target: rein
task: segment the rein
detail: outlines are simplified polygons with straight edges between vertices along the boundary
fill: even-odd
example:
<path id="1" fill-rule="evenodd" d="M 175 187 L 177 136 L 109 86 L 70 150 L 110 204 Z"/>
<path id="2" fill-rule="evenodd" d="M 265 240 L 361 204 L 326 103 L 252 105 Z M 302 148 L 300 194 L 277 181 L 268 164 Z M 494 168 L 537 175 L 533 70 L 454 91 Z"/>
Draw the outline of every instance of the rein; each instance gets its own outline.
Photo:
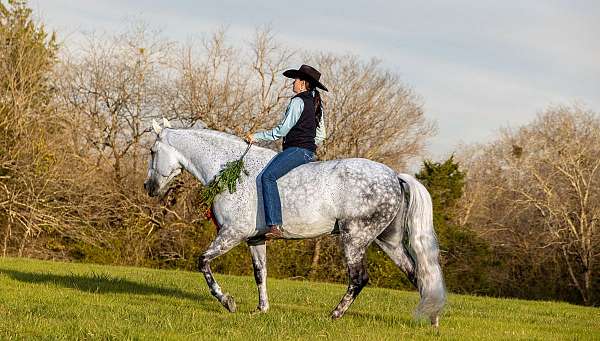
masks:
<path id="1" fill-rule="evenodd" d="M 242 161 L 245 156 L 249 150 L 253 143 L 248 143 L 248 145 L 246 149 L 242 155 L 239 160 Z"/>

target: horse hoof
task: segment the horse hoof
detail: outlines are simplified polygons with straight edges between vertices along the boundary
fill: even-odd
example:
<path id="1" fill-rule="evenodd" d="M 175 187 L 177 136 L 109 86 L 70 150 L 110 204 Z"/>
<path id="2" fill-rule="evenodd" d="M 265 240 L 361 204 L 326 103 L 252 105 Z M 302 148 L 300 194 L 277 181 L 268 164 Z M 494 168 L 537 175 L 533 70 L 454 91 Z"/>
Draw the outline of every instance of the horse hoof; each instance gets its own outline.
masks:
<path id="1" fill-rule="evenodd" d="M 267 313 L 268 307 L 264 308 L 266 307 L 260 308 L 262 307 L 258 307 L 250 314 L 253 315 L 258 315 Z"/>
<path id="2" fill-rule="evenodd" d="M 340 312 L 336 310 L 332 312 L 331 316 L 332 320 L 336 320 L 342 317 L 343 315 L 344 314 Z"/>
<path id="3" fill-rule="evenodd" d="M 236 305 L 235 301 L 232 296 L 226 294 L 222 303 L 225 308 L 230 312 L 235 312 L 237 308 L 236 309 Z"/>
<path id="4" fill-rule="evenodd" d="M 261 313 L 266 313 L 268 311 L 269 307 L 267 306 L 257 306 L 256 311 L 256 312 Z"/>

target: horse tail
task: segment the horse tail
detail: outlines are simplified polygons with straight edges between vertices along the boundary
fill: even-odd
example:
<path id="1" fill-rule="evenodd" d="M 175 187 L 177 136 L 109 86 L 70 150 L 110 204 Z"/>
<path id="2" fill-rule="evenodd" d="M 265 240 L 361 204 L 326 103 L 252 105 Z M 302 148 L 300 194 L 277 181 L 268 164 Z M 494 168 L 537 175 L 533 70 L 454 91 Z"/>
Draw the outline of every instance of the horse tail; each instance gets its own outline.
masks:
<path id="1" fill-rule="evenodd" d="M 404 226 L 408 235 L 408 243 L 407 248 L 415 263 L 417 285 L 421 298 L 416 311 L 417 315 L 430 317 L 432 324 L 437 325 L 438 317 L 446 301 L 446 292 L 441 268 L 438 260 L 439 250 L 436 236 L 433 225 L 433 212 L 431 198 L 425 187 L 411 175 L 405 174 L 398 174 L 399 180 L 408 186 L 408 206 L 404 216 Z"/>

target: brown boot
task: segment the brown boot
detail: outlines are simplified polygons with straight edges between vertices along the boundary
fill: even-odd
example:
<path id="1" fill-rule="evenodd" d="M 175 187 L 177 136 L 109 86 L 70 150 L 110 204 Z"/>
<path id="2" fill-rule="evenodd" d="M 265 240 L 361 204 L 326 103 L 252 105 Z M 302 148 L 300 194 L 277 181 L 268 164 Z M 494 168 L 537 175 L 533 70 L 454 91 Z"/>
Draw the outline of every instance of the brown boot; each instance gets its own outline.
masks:
<path id="1" fill-rule="evenodd" d="M 284 238 L 282 227 L 281 225 L 269 225 L 269 229 L 265 234 L 265 238 L 268 239 L 280 239 Z"/>

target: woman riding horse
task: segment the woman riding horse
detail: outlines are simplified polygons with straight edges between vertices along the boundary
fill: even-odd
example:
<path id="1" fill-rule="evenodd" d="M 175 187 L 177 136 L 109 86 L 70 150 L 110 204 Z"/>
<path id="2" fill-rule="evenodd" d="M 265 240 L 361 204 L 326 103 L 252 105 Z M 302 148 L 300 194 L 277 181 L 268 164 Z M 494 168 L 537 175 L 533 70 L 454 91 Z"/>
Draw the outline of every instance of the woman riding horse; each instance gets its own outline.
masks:
<path id="1" fill-rule="evenodd" d="M 266 281 L 267 277 L 266 246 L 263 236 L 265 223 L 272 227 L 267 237 L 273 238 L 282 237 L 293 239 L 312 238 L 332 233 L 336 227 L 349 276 L 347 291 L 331 314 L 333 320 L 342 317 L 369 281 L 366 263 L 366 255 L 369 245 L 376 243 L 406 275 L 419 290 L 421 299 L 416 311 L 418 315 L 427 316 L 436 328 L 447 297 L 439 260 L 439 250 L 434 229 L 431 198 L 425 187 L 411 175 L 398 173 L 386 165 L 363 158 L 348 158 L 313 163 L 317 143 L 324 139 L 323 110 L 317 88 L 328 90 L 319 82 L 320 72 L 304 64 L 299 70 L 288 70 L 283 75 L 294 79 L 294 96 L 289 104 L 283 121 L 275 129 L 246 136 L 247 142 L 258 140 L 275 140 L 285 136 L 282 153 L 276 154 L 267 148 L 255 148 L 247 153 L 247 177 L 242 177 L 234 194 L 224 190 L 215 200 L 213 208 L 219 228 L 216 237 L 198 259 L 198 268 L 203 274 L 212 294 L 228 311 L 235 312 L 236 306 L 234 298 L 222 290 L 212 273 L 210 262 L 245 241 L 249 245 L 259 297 L 258 310 L 265 313 L 269 308 Z M 222 169 L 222 165 L 236 159 L 247 146 L 238 137 L 209 129 L 164 129 L 152 122 L 157 137 L 151 149 L 147 178 L 143 185 L 150 196 L 165 196 L 171 181 L 185 170 L 191 173 L 205 186 L 215 179 Z M 265 222 L 259 213 L 260 194 L 255 179 L 261 178 L 265 212 Z M 281 203 L 276 181 L 280 177 L 281 196 L 286 199 Z M 283 215 L 286 219 L 285 231 L 280 230 Z"/>
<path id="2" fill-rule="evenodd" d="M 282 218 L 280 197 L 277 185 L 277 180 L 298 166 L 316 160 L 316 149 L 326 137 L 322 102 L 318 88 L 328 91 L 326 87 L 319 82 L 321 73 L 309 65 L 303 65 L 297 70 L 292 69 L 284 72 L 283 76 L 294 79 L 293 91 L 296 95 L 291 98 L 283 119 L 277 126 L 270 130 L 246 135 L 246 142 L 251 143 L 258 141 L 274 141 L 283 137 L 283 150 L 274 157 L 262 172 L 261 178 L 265 219 L 269 228 L 265 235 L 267 239 L 283 238 Z"/>

